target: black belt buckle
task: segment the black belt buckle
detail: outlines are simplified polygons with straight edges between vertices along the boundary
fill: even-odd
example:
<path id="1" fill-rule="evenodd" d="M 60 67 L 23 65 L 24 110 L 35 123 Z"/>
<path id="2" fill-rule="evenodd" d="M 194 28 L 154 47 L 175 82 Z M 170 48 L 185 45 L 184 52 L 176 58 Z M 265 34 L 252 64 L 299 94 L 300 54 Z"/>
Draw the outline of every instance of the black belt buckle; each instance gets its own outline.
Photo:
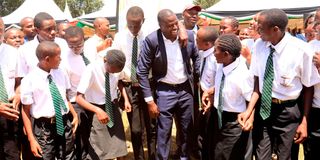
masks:
<path id="1" fill-rule="evenodd" d="M 296 100 L 279 100 L 281 99 L 272 98 L 272 103 L 278 105 L 286 105 L 293 104 L 297 102 Z"/>
<path id="2" fill-rule="evenodd" d="M 50 117 L 52 118 L 48 118 L 50 119 L 50 123 L 53 124 L 57 123 L 56 122 L 56 118 L 54 117 Z"/>

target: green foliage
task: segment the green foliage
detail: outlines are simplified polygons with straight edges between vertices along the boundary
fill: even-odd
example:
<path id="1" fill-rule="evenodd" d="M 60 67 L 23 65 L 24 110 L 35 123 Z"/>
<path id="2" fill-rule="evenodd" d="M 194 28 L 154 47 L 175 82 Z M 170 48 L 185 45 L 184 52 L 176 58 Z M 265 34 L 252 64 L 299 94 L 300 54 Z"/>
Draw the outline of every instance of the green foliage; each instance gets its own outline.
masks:
<path id="1" fill-rule="evenodd" d="M 194 4 L 200 5 L 203 9 L 205 9 L 212 6 L 213 5 L 220 1 L 221 0 L 194 0 Z"/>
<path id="2" fill-rule="evenodd" d="M 81 15 L 82 15 L 83 12 L 88 13 L 90 13 L 99 10 L 103 5 L 103 1 L 101 0 L 67 0 L 69 8 L 72 15 L 72 17 L 77 17 Z M 54 0 L 57 5 L 59 6 L 62 11 L 64 11 L 65 6 L 65 2 L 66 0 Z"/>
<path id="3" fill-rule="evenodd" d="M 25 0 L 0 0 L 0 16 L 4 17 L 5 16 L 9 14 L 18 8 L 24 1 Z"/>

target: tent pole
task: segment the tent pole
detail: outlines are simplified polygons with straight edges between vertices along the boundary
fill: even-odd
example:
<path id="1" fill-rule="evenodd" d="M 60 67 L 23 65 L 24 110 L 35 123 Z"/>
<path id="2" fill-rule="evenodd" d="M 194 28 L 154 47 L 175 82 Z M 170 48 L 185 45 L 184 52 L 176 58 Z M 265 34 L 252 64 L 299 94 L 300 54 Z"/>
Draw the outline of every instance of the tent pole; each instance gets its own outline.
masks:
<path id="1" fill-rule="evenodd" d="M 119 0 L 117 0 L 117 2 L 116 7 L 117 5 L 116 10 L 116 18 L 117 22 L 116 23 L 115 32 L 118 32 L 119 26 Z"/>

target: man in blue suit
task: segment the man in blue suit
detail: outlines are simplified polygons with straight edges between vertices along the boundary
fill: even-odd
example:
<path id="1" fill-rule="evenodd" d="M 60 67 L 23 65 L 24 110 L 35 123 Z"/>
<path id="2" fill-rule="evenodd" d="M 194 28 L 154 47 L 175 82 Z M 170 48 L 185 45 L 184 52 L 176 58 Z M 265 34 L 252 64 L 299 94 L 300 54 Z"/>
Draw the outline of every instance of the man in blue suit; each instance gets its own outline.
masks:
<path id="1" fill-rule="evenodd" d="M 198 51 L 194 41 L 193 33 L 188 31 L 188 42 L 186 47 L 180 47 L 178 40 L 178 20 L 175 14 L 171 10 L 165 9 L 158 12 L 158 21 L 160 28 L 159 30 L 155 31 L 146 37 L 143 43 L 138 63 L 137 70 L 138 79 L 148 106 L 149 113 L 151 117 L 157 117 L 158 121 L 157 146 L 157 159 L 168 159 L 170 148 L 170 140 L 173 116 L 174 114 L 177 118 L 177 127 L 181 127 L 181 159 L 188 159 L 187 148 L 187 139 L 189 130 L 193 123 L 193 86 L 194 72 L 198 75 L 200 61 L 198 55 Z M 148 77 L 150 69 L 155 83 L 155 100 L 152 96 L 152 91 Z M 192 60 L 193 68 L 191 65 L 191 59 Z"/>

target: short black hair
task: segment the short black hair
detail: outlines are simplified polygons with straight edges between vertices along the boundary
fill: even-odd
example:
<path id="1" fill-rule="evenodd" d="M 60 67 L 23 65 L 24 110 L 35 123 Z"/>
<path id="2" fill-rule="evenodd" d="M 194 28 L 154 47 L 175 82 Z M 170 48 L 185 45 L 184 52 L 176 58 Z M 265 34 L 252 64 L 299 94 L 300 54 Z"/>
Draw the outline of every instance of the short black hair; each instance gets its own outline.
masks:
<path id="1" fill-rule="evenodd" d="M 65 39 L 72 37 L 80 37 L 84 38 L 84 33 L 82 29 L 76 26 L 72 26 L 68 27 L 65 31 Z"/>
<path id="2" fill-rule="evenodd" d="M 239 26 L 239 22 L 235 17 L 231 16 L 226 16 L 228 17 L 225 17 L 221 20 L 230 19 L 231 21 L 231 26 L 234 28 L 238 28 Z"/>
<path id="3" fill-rule="evenodd" d="M 202 29 L 204 29 L 206 34 L 205 35 L 203 38 L 203 39 L 205 42 L 209 42 L 213 44 L 214 44 L 214 43 L 218 37 L 219 36 L 218 32 L 214 27 L 210 26 L 205 26 L 200 29 L 204 28 Z"/>
<path id="4" fill-rule="evenodd" d="M 41 28 L 42 22 L 46 20 L 54 20 L 54 18 L 49 14 L 45 12 L 40 12 L 35 16 L 34 21 L 34 26 L 37 28 Z"/>
<path id="5" fill-rule="evenodd" d="M 126 60 L 125 54 L 120 50 L 116 49 L 110 49 L 112 50 L 108 50 L 105 56 L 106 62 L 108 65 L 113 66 L 117 68 L 122 70 L 124 67 Z"/>
<path id="6" fill-rule="evenodd" d="M 127 14 L 126 17 L 128 18 L 129 16 L 135 18 L 140 18 L 144 19 L 144 13 L 143 11 L 140 7 L 136 6 L 132 6 L 134 7 L 130 7 L 128 11 L 127 10 Z"/>
<path id="7" fill-rule="evenodd" d="M 267 24 L 270 26 L 268 27 L 273 27 L 277 26 L 280 30 L 281 31 L 285 33 L 288 22 L 288 18 L 286 14 L 283 10 L 275 8 L 276 9 L 268 9 L 261 12 L 260 16 L 264 16 Z"/>
<path id="8" fill-rule="evenodd" d="M 222 51 L 226 51 L 235 58 L 239 57 L 240 55 L 241 50 L 242 46 L 240 41 L 238 37 L 234 34 L 221 34 L 217 39 L 215 43 L 218 48 Z"/>
<path id="9" fill-rule="evenodd" d="M 172 15 L 175 15 L 175 13 L 169 9 L 162 9 L 164 10 L 160 10 L 157 17 L 158 21 L 159 24 L 163 22 L 164 18 Z"/>
<path id="10" fill-rule="evenodd" d="M 59 45 L 54 42 L 50 41 L 43 41 L 41 42 L 40 42 L 36 49 L 36 55 L 39 61 L 44 59 L 44 58 L 48 56 L 51 57 L 56 55 L 56 52 L 55 52 L 58 47 L 60 49 Z"/>
<path id="11" fill-rule="evenodd" d="M 305 30 L 308 26 L 308 22 L 310 19 L 315 17 L 315 14 L 309 14 L 306 18 L 304 22 L 304 28 Z"/>

